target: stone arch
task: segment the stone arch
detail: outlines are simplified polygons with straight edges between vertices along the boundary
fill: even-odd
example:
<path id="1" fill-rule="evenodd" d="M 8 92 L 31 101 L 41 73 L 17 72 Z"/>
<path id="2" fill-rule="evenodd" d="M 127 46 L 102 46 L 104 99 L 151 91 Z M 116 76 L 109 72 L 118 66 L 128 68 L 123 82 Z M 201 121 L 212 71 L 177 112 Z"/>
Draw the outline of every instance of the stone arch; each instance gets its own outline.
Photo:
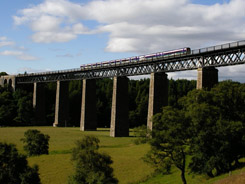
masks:
<path id="1" fill-rule="evenodd" d="M 7 85 L 7 79 L 4 79 L 4 85 Z"/>

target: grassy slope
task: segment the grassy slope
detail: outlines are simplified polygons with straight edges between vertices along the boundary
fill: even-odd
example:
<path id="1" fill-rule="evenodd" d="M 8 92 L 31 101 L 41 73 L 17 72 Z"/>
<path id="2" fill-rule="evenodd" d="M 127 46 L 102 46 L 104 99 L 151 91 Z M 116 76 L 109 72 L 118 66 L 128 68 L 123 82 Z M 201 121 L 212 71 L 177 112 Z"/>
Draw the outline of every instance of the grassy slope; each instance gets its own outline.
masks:
<path id="1" fill-rule="evenodd" d="M 150 146 L 144 145 L 133 145 L 133 137 L 123 138 L 113 138 L 109 137 L 109 131 L 86 132 L 82 132 L 77 128 L 63 128 L 41 127 L 34 127 L 44 133 L 50 135 L 50 154 L 37 157 L 28 158 L 30 165 L 37 164 L 39 165 L 41 180 L 43 184 L 59 184 L 66 183 L 67 177 L 73 173 L 73 168 L 72 164 L 70 160 L 71 155 L 70 154 L 76 140 L 81 139 L 84 135 L 93 134 L 97 136 L 100 140 L 101 151 L 108 153 L 112 158 L 114 162 L 112 166 L 113 166 L 115 175 L 119 180 L 123 184 L 135 182 L 141 180 L 146 176 L 152 173 L 154 170 L 141 160 L 141 157 L 146 153 Z M 24 153 L 23 144 L 20 140 L 23 136 L 25 131 L 31 127 L 22 127 L 20 128 L 0 128 L 0 141 L 4 141 L 10 143 L 16 144 L 18 149 L 22 153 Z"/>
<path id="2" fill-rule="evenodd" d="M 110 138 L 108 130 L 102 130 L 95 132 L 82 132 L 77 128 L 63 128 L 41 127 L 34 127 L 37 129 L 46 134 L 50 135 L 50 154 L 37 157 L 28 158 L 30 165 L 37 164 L 39 165 L 41 179 L 43 184 L 59 184 L 66 183 L 67 177 L 73 173 L 73 167 L 70 158 L 71 149 L 74 147 L 74 141 L 80 139 L 85 135 L 92 134 L 97 136 L 100 140 L 101 151 L 108 153 L 112 158 L 114 162 L 113 165 L 115 176 L 120 180 L 120 184 L 133 183 L 145 179 L 149 175 L 153 173 L 153 169 L 146 164 L 141 159 L 150 148 L 148 145 L 134 145 L 133 143 L 134 137 L 122 138 Z M 237 184 L 243 182 L 245 177 L 245 168 L 232 172 L 232 175 L 227 174 L 212 179 L 208 179 L 202 176 L 186 175 L 188 184 L 197 184 L 195 183 L 210 184 L 216 182 L 215 184 L 228 183 Z M 23 136 L 25 131 L 31 127 L 23 127 L 21 128 L 0 128 L 0 141 L 3 141 L 16 144 L 18 149 L 22 153 L 24 153 L 22 142 L 20 140 Z M 157 175 L 140 184 L 181 184 L 180 173 L 176 168 L 174 168 L 171 175 Z"/>
<path id="3" fill-rule="evenodd" d="M 245 184 L 245 168 L 243 168 L 232 172 L 232 174 L 227 174 L 221 175 L 217 177 L 213 178 L 208 178 L 204 176 L 188 174 L 186 174 L 187 183 L 190 184 L 200 184 L 198 183 L 207 184 Z M 159 174 L 151 178 L 144 182 L 140 182 L 140 184 L 182 184 L 180 176 L 180 171 L 179 171 L 175 168 L 171 171 L 173 172 L 169 175 L 163 175 Z"/>

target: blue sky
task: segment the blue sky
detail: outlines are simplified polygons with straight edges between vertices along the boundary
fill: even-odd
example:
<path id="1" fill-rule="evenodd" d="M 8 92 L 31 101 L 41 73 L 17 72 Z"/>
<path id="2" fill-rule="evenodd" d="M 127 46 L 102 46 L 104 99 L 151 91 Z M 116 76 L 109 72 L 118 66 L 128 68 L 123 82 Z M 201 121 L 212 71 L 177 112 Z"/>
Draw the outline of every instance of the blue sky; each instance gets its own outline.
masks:
<path id="1" fill-rule="evenodd" d="M 0 0 L 0 58 L 1 70 L 11 74 L 16 74 L 26 72 L 34 72 L 77 68 L 82 64 L 102 61 L 178 48 L 185 47 L 198 48 L 245 39 L 245 0 L 239 0 L 133 0 L 34 0 Z M 235 67 L 220 68 L 220 74 L 221 79 L 231 79 L 245 82 L 244 77 L 244 67 Z M 168 77 L 177 78 L 182 78 L 193 79 L 197 76 L 195 71 L 182 72 L 170 73 Z"/>

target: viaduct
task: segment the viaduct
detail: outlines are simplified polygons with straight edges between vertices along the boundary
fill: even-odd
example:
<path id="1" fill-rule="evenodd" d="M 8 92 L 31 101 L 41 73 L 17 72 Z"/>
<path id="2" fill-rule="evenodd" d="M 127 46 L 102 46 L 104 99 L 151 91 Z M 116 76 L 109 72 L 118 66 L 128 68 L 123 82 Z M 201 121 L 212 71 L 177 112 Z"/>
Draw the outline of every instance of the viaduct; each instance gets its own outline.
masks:
<path id="1" fill-rule="evenodd" d="M 151 119 L 153 115 L 161 111 L 162 106 L 167 105 L 168 93 L 168 85 L 167 72 L 172 72 L 188 70 L 197 70 L 198 74 L 197 81 L 197 89 L 207 88 L 211 88 L 214 84 L 218 83 L 218 71 L 216 67 L 241 64 L 245 64 L 245 41 L 241 41 L 231 43 L 204 48 L 202 49 L 192 50 L 190 54 L 185 54 L 166 57 L 155 57 L 146 59 L 142 61 L 131 63 L 123 63 L 107 66 L 98 66 L 87 68 L 80 68 L 69 70 L 27 74 L 23 74 L 8 76 L 2 76 L 0 79 L 0 86 L 9 85 L 14 89 L 21 85 L 28 83 L 33 83 L 34 88 L 33 93 L 33 106 L 35 109 L 36 121 L 41 122 L 45 122 L 45 118 L 44 90 L 43 83 L 48 82 L 57 82 L 55 112 L 55 118 L 53 126 L 64 126 L 65 122 L 68 118 L 68 82 L 72 80 L 83 80 L 82 95 L 80 129 L 80 131 L 96 130 L 97 126 L 96 113 L 96 78 L 113 78 L 113 91 L 111 115 L 110 137 L 121 137 L 129 135 L 128 112 L 128 80 L 127 76 L 141 75 L 150 74 L 150 80 L 147 127 L 152 129 L 153 125 Z"/>

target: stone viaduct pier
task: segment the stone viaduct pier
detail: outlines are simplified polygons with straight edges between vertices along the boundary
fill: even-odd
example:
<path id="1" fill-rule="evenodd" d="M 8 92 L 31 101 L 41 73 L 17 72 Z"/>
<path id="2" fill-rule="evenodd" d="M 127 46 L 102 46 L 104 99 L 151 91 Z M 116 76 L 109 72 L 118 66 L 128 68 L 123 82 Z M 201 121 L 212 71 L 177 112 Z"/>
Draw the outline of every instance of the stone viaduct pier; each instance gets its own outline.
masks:
<path id="1" fill-rule="evenodd" d="M 240 41 L 201 49 L 193 50 L 189 53 L 178 54 L 165 57 L 157 57 L 145 58 L 136 62 L 118 63 L 114 63 L 107 66 L 99 65 L 70 70 L 58 71 L 42 73 L 25 74 L 21 74 L 13 76 L 2 76 L 0 79 L 0 86 L 9 85 L 14 89 L 20 85 L 29 83 L 33 83 L 33 107 L 35 108 L 36 122 L 44 122 L 45 110 L 44 97 L 45 99 L 43 83 L 48 82 L 57 82 L 55 109 L 55 117 L 53 126 L 64 126 L 69 117 L 68 113 L 69 109 L 68 104 L 68 82 L 72 80 L 80 80 L 83 82 L 82 89 L 81 115 L 80 124 L 80 131 L 96 130 L 97 126 L 96 111 L 96 79 L 109 77 L 113 79 L 113 89 L 111 113 L 110 137 L 121 137 L 129 135 L 128 110 L 128 80 L 127 76 L 150 74 L 150 81 L 149 94 L 147 127 L 153 129 L 152 116 L 157 113 L 161 112 L 161 108 L 167 105 L 168 101 L 168 81 L 166 73 L 188 70 L 197 70 L 197 89 L 207 88 L 210 89 L 218 82 L 218 71 L 216 67 L 240 64 L 245 64 L 245 41 Z"/>

